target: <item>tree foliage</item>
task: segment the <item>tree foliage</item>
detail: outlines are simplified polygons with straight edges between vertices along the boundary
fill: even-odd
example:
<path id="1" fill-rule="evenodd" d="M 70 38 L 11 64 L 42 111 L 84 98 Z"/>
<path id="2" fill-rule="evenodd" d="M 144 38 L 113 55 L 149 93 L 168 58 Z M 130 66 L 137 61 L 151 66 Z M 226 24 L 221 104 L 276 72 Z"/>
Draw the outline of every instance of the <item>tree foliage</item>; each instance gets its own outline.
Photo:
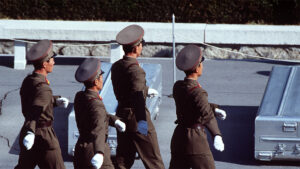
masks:
<path id="1" fill-rule="evenodd" d="M 173 12 L 176 16 L 176 22 L 219 23 L 228 23 L 243 24 L 247 23 L 272 24 L 300 24 L 300 0 L 0 0 L 0 18 L 19 19 L 36 19 L 59 20 L 91 20 L 114 21 L 134 21 L 157 22 L 171 22 Z"/>

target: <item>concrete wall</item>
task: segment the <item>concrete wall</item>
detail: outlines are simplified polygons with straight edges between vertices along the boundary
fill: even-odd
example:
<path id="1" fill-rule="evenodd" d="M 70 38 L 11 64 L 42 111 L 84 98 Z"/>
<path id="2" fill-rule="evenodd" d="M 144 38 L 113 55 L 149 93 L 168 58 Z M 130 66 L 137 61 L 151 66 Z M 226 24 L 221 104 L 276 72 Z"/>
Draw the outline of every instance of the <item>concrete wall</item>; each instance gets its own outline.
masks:
<path id="1" fill-rule="evenodd" d="M 130 22 L 117 22 L 83 21 L 61 21 L 27 20 L 0 20 L 0 39 L 25 39 L 30 40 L 49 39 L 63 41 L 86 41 L 107 42 L 114 41 L 117 33 L 123 28 L 131 24 L 140 24 L 145 30 L 145 41 L 153 43 L 172 43 L 172 23 Z M 261 25 L 230 25 L 226 24 L 176 23 L 175 26 L 175 35 L 177 43 L 207 43 L 218 44 L 269 45 L 300 45 L 300 26 L 283 26 Z"/>
<path id="2" fill-rule="evenodd" d="M 45 39 L 50 39 L 54 41 L 54 50 L 61 55 L 70 56 L 110 56 L 111 52 L 110 43 L 115 42 L 115 36 L 121 29 L 131 24 L 140 24 L 145 30 L 145 34 L 144 38 L 147 43 L 143 50 L 142 56 L 147 57 L 172 57 L 172 23 L 130 22 L 71 21 L 52 21 L 30 20 L 0 20 L 0 54 L 15 54 L 14 50 L 19 50 L 19 52 L 24 53 L 23 49 L 18 48 L 13 41 L 15 39 L 22 39 L 33 43 L 26 43 L 29 48 L 36 40 Z M 300 59 L 300 26 L 283 26 L 261 25 L 240 25 L 189 23 L 175 23 L 175 30 L 176 52 L 183 48 L 185 44 L 194 43 L 202 46 L 206 57 L 209 58 L 228 58 L 232 59 L 261 57 L 277 59 L 285 59 L 296 60 Z M 206 43 L 219 47 L 223 49 L 202 45 Z"/>

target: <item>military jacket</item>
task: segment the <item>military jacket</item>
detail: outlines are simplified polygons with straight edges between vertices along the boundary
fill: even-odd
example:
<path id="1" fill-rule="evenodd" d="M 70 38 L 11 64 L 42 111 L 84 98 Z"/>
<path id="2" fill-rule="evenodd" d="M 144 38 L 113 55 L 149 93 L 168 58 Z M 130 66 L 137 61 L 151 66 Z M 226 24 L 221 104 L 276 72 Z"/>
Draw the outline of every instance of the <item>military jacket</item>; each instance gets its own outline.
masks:
<path id="1" fill-rule="evenodd" d="M 51 88 L 49 86 L 49 82 L 46 78 L 46 77 L 41 74 L 35 73 L 32 74 L 27 76 L 24 80 L 21 87 L 20 92 L 22 108 L 22 112 L 25 118 L 25 122 L 24 127 L 28 130 L 35 132 L 38 123 L 43 123 L 47 121 L 53 121 L 54 117 L 53 116 L 53 107 L 56 106 L 56 99 L 60 97 L 61 96 L 54 96 L 53 97 Z"/>
<path id="2" fill-rule="evenodd" d="M 22 110 L 22 112 L 25 118 L 25 121 L 20 134 L 20 141 L 22 141 L 28 131 L 32 131 L 35 135 L 35 145 L 42 149 L 52 149 L 59 148 L 59 144 L 53 129 L 52 126 L 52 121 L 54 120 L 53 113 L 53 107 L 56 106 L 56 99 L 61 96 L 53 96 L 51 88 L 49 86 L 49 82 L 44 75 L 40 74 L 34 72 L 26 77 L 23 82 L 20 91 Z M 43 125 L 47 124 L 47 126 Z"/>
<path id="3" fill-rule="evenodd" d="M 146 110 L 145 103 L 148 90 L 148 86 L 146 86 L 146 80 L 145 78 L 146 74 L 142 68 L 138 65 L 137 59 L 125 56 L 123 58 L 113 64 L 111 70 L 111 76 L 114 92 L 117 99 L 119 107 L 133 108 L 135 116 L 137 121 L 142 120 L 146 120 Z M 117 113 L 118 116 L 118 110 Z"/>
<path id="4" fill-rule="evenodd" d="M 75 117 L 80 136 L 78 140 L 79 144 L 89 143 L 93 143 L 95 153 L 100 152 L 104 154 L 105 150 L 105 146 L 108 133 L 108 125 L 114 126 L 114 123 L 117 117 L 112 115 L 109 115 L 104 106 L 102 99 L 96 91 L 88 90 L 77 92 L 74 102 Z"/>
<path id="5" fill-rule="evenodd" d="M 173 90 L 173 94 L 176 106 L 176 110 L 178 127 L 175 130 L 173 135 L 171 149 L 173 152 L 177 152 L 191 154 L 203 154 L 210 153 L 209 144 L 208 146 L 206 135 L 202 126 L 201 128 L 195 128 L 193 127 L 196 123 L 206 127 L 210 132 L 212 136 L 221 135 L 216 119 L 214 115 L 215 111 L 214 111 L 217 106 L 216 104 L 209 103 L 207 98 L 208 96 L 207 92 L 204 90 L 196 80 L 185 79 L 182 81 L 177 81 L 174 85 Z M 177 148 L 180 144 L 183 149 Z"/>

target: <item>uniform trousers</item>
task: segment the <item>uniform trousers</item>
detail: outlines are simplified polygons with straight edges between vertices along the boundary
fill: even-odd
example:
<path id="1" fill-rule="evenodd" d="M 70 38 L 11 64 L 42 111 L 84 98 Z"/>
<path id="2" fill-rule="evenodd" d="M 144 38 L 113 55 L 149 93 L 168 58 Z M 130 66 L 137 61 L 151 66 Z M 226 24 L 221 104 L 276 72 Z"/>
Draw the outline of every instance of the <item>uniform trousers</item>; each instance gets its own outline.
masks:
<path id="1" fill-rule="evenodd" d="M 146 169 L 164 169 L 164 165 L 161 157 L 157 139 L 157 135 L 155 131 L 155 130 L 150 131 L 149 129 L 147 136 L 141 134 L 137 132 L 128 132 L 122 133 L 118 132 L 117 134 L 118 144 L 117 149 L 116 164 L 116 168 L 119 169 L 127 169 L 131 168 L 134 162 L 136 155 L 137 151 Z"/>
<path id="2" fill-rule="evenodd" d="M 192 155 L 176 154 L 172 154 L 171 157 L 170 165 L 169 169 L 191 169 L 189 168 L 196 169 L 215 169 L 214 160 L 212 154 L 198 155 Z"/>
<path id="3" fill-rule="evenodd" d="M 76 169 L 94 169 L 94 168 L 91 163 L 91 160 L 95 154 L 94 149 L 94 144 L 90 142 L 91 143 L 77 143 L 75 149 L 74 157 L 73 161 L 74 167 Z M 103 163 L 101 167 L 101 169 L 114 169 L 111 159 L 110 149 L 107 143 L 106 142 L 105 147 L 104 158 Z"/>
<path id="4" fill-rule="evenodd" d="M 38 165 L 40 169 L 65 169 L 64 162 L 61 154 L 61 150 L 56 136 L 52 127 L 46 127 L 48 128 L 37 129 L 35 139 L 33 146 L 30 150 L 26 150 L 26 149 L 23 144 L 23 139 L 25 135 L 25 130 L 21 131 L 20 136 L 19 144 L 21 149 L 17 166 L 16 165 L 15 169 L 33 169 Z M 52 144 L 53 142 L 53 145 L 49 145 Z"/>

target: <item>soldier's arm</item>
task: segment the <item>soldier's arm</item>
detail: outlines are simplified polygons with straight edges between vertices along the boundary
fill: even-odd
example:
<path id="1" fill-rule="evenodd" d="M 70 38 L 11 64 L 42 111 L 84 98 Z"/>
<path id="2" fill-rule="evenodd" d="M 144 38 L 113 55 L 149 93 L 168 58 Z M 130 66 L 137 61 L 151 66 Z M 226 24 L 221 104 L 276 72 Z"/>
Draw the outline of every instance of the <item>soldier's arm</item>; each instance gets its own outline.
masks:
<path id="1" fill-rule="evenodd" d="M 131 81 L 132 87 L 132 96 L 134 105 L 133 105 L 136 111 L 135 114 L 137 122 L 138 121 L 142 120 L 146 121 L 145 96 L 144 94 L 145 90 L 145 74 L 138 65 L 133 65 L 135 66 L 131 66 L 129 70 L 130 74 L 131 75 L 129 80 Z"/>
<path id="2" fill-rule="evenodd" d="M 92 120 L 88 123 L 91 123 L 92 128 L 91 133 L 93 137 L 94 148 L 94 152 L 104 154 L 105 146 L 106 129 L 105 124 L 106 114 L 107 116 L 104 106 L 97 100 L 93 100 L 90 104 L 90 115 Z"/>
<path id="3" fill-rule="evenodd" d="M 60 98 L 62 96 L 56 95 L 58 96 L 53 96 L 53 106 L 56 107 L 57 106 L 56 101 L 56 99 Z"/>
<path id="4" fill-rule="evenodd" d="M 201 117 L 203 123 L 207 128 L 209 130 L 213 137 L 217 135 L 221 135 L 214 113 L 212 105 L 208 102 L 207 95 L 206 91 L 199 89 L 198 89 L 194 91 L 196 93 L 193 93 L 196 105 L 198 112 Z"/>
<path id="5" fill-rule="evenodd" d="M 47 106 L 52 103 L 52 92 L 50 88 L 41 86 L 37 88 L 37 92 L 35 94 L 32 107 L 30 112 L 28 115 L 25 125 L 26 128 L 34 133 L 35 133 L 36 128 L 36 124 L 38 121 L 42 113 L 46 110 Z"/>
<path id="6" fill-rule="evenodd" d="M 108 114 L 107 112 L 107 115 L 109 119 L 109 125 L 111 126 L 115 126 L 115 121 L 119 119 L 120 118 L 114 115 Z"/>

